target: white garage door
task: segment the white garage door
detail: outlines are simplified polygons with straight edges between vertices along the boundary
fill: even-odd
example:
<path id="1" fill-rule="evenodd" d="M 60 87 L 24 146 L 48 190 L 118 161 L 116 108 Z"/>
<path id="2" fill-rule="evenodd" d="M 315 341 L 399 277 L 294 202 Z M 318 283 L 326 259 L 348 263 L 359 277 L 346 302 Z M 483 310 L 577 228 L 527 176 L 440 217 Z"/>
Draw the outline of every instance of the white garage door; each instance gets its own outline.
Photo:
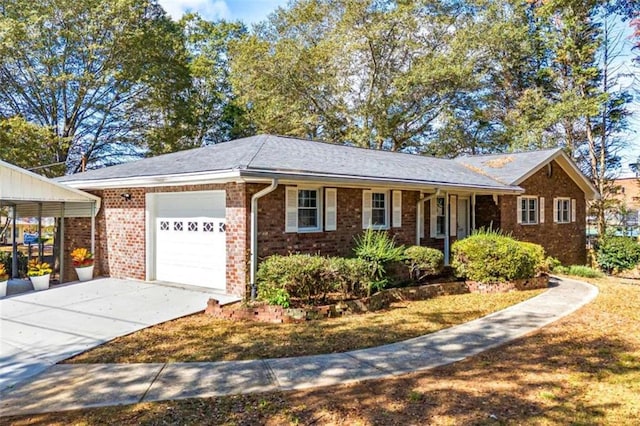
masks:
<path id="1" fill-rule="evenodd" d="M 226 204 L 225 191 L 208 191 L 204 192 L 171 193 L 155 194 L 155 276 L 157 280 L 212 288 L 225 291 L 226 287 L 226 253 L 225 210 Z"/>

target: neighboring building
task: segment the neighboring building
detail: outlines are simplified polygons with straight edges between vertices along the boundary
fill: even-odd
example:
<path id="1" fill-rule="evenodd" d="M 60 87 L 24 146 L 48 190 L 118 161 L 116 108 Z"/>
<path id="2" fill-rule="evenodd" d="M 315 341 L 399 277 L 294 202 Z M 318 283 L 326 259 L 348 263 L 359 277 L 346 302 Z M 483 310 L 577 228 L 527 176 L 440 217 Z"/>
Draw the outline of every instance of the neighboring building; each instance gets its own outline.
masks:
<path id="1" fill-rule="evenodd" d="M 614 230 L 616 234 L 636 237 L 640 236 L 640 227 L 639 223 L 640 215 L 640 179 L 636 177 L 630 177 L 617 179 L 612 183 L 615 190 L 613 197 L 619 204 L 607 212 L 606 218 L 608 227 Z"/>
<path id="2" fill-rule="evenodd" d="M 306 252 L 330 255 L 351 255 L 354 237 L 369 228 L 389 230 L 399 244 L 417 244 L 441 248 L 448 260 L 450 245 L 480 226 L 499 228 L 521 239 L 542 244 L 550 254 L 568 264 L 585 263 L 585 232 L 586 200 L 597 196 L 595 189 L 561 150 L 462 158 L 451 160 L 357 148 L 269 135 L 261 135 L 197 149 L 183 151 L 60 178 L 60 182 L 90 192 L 102 198 L 102 207 L 97 217 L 96 268 L 105 275 L 182 283 L 209 287 L 245 297 L 260 259 L 276 253 Z M 64 233 L 66 247 L 87 246 L 89 219 L 67 219 Z"/>

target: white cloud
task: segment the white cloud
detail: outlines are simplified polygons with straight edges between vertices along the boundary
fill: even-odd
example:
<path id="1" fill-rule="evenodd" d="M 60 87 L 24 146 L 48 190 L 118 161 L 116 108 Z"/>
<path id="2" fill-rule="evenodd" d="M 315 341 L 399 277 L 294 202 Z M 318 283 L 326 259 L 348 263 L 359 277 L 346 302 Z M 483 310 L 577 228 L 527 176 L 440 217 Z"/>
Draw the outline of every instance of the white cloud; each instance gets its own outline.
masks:
<path id="1" fill-rule="evenodd" d="M 183 14 L 187 12 L 196 12 L 201 15 L 204 19 L 208 20 L 231 19 L 231 13 L 226 1 L 222 0 L 159 0 L 159 3 L 174 20 L 180 19 Z"/>

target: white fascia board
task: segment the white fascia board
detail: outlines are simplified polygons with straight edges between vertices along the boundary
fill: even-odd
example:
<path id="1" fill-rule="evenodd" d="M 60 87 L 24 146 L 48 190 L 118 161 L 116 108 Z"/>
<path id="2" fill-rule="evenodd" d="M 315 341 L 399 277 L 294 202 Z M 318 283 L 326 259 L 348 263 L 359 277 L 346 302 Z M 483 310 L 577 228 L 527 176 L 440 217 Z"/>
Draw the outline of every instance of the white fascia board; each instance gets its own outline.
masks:
<path id="1" fill-rule="evenodd" d="M 375 178 L 346 175 L 334 175 L 304 172 L 287 172 L 251 170 L 252 171 L 241 171 L 245 182 L 251 182 L 255 179 L 263 180 L 266 178 L 277 178 L 281 184 L 294 183 L 307 183 L 312 182 L 320 184 L 335 185 L 339 185 L 351 187 L 380 187 L 397 189 L 418 190 L 438 190 L 460 192 L 474 192 L 478 194 L 518 194 L 525 191 L 518 186 L 504 187 L 497 187 L 481 185 L 466 185 L 441 182 L 432 182 L 413 180 L 401 180 L 389 178 Z"/>
<path id="2" fill-rule="evenodd" d="M 105 189 L 122 188 L 145 187 L 155 187 L 185 185 L 192 185 L 234 182 L 240 180 L 240 172 L 237 170 L 226 170 L 218 172 L 204 172 L 170 175 L 162 175 L 138 177 L 92 180 L 80 180 L 68 182 L 65 184 L 74 188 L 89 189 Z"/>

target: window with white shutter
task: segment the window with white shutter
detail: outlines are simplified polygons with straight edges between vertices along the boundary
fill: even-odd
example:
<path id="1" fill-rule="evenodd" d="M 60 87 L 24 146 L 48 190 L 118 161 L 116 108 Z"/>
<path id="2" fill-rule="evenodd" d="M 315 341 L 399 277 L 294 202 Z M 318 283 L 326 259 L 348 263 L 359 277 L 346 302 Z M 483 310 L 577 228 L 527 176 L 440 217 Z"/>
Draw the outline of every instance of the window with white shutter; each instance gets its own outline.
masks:
<path id="1" fill-rule="evenodd" d="M 368 190 L 363 190 L 363 202 L 362 225 L 364 229 L 372 228 L 373 229 L 388 229 L 390 221 L 392 200 L 390 198 L 390 191 Z"/>
<path id="2" fill-rule="evenodd" d="M 321 189 L 317 188 L 304 188 L 290 186 L 286 187 L 285 203 L 286 207 L 285 228 L 285 232 L 314 232 L 322 230 L 321 216 L 322 206 Z"/>
<path id="3" fill-rule="evenodd" d="M 526 225 L 538 224 L 539 211 L 538 202 L 538 197 L 528 196 L 521 196 L 517 198 L 517 223 L 521 224 Z"/>
<path id="4" fill-rule="evenodd" d="M 446 205 L 445 201 L 445 197 L 435 197 L 431 199 L 430 208 L 430 234 L 431 238 L 444 238 L 445 236 L 446 217 L 445 212 Z"/>

